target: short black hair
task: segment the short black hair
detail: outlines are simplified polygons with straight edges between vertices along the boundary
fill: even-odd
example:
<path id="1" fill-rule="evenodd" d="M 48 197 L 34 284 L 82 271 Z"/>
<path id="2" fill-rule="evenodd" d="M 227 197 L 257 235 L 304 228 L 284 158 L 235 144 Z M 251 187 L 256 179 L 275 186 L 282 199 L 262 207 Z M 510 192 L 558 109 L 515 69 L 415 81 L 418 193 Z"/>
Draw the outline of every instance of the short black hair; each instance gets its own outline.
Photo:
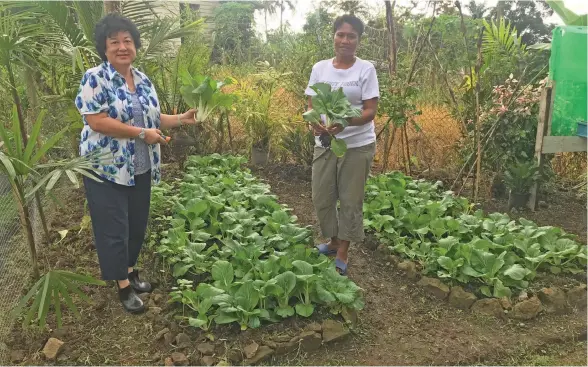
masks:
<path id="1" fill-rule="evenodd" d="M 106 53 L 106 39 L 111 36 L 119 32 L 129 32 L 134 42 L 135 48 L 138 49 L 141 47 L 140 33 L 136 25 L 129 19 L 117 13 L 110 13 L 105 16 L 96 24 L 94 32 L 95 46 L 99 55 L 103 61 L 107 61 Z"/>
<path id="2" fill-rule="evenodd" d="M 364 32 L 364 25 L 363 21 L 354 15 L 347 14 L 338 17 L 334 22 L 333 33 L 336 33 L 339 28 L 345 23 L 349 24 L 358 34 L 360 38 Z"/>

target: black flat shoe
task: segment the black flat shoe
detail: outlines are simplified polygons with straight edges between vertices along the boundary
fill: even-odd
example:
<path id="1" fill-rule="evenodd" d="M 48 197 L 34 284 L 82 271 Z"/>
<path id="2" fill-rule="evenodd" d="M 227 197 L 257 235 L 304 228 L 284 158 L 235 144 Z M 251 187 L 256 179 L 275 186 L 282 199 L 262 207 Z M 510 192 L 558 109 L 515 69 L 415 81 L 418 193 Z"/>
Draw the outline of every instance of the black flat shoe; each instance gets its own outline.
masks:
<path id="1" fill-rule="evenodd" d="M 116 284 L 118 290 L 119 298 L 125 310 L 130 313 L 136 314 L 141 313 L 145 311 L 145 306 L 142 300 L 138 296 L 131 285 L 121 289 L 117 281 Z"/>
<path id="2" fill-rule="evenodd" d="M 141 281 L 139 278 L 138 270 L 134 269 L 132 273 L 128 273 L 128 278 L 131 285 L 134 290 L 140 293 L 148 293 L 152 291 L 152 287 L 150 283 L 145 281 Z"/>

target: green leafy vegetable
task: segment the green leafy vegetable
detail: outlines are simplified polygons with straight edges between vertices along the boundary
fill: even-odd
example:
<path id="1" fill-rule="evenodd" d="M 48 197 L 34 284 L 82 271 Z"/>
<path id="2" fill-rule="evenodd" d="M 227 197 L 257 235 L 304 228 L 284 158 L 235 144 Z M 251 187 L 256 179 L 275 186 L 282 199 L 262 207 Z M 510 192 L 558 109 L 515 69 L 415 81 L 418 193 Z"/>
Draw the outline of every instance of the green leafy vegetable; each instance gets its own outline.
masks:
<path id="1" fill-rule="evenodd" d="M 191 107 L 197 109 L 196 120 L 202 122 L 207 121 L 216 110 L 221 109 L 226 109 L 230 108 L 236 97 L 231 94 L 226 94 L 221 91 L 221 87 L 232 83 L 232 79 L 226 79 L 223 81 L 216 81 L 207 76 L 199 75 L 191 76 L 187 71 L 182 77 L 183 85 L 180 89 L 180 93 L 187 104 Z"/>

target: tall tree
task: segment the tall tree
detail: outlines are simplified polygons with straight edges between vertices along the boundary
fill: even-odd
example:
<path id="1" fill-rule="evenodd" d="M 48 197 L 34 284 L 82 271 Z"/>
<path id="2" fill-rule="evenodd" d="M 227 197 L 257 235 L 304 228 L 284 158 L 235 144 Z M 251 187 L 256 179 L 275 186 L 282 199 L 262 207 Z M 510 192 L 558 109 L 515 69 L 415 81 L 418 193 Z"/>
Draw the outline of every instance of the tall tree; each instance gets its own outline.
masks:
<path id="1" fill-rule="evenodd" d="M 481 2 L 474 0 L 470 0 L 470 1 L 465 7 L 468 11 L 473 19 L 480 19 L 485 18 L 489 10 L 489 8 L 485 6 L 485 4 Z"/>
<path id="2" fill-rule="evenodd" d="M 280 35 L 284 34 L 283 33 L 283 13 L 287 6 L 290 10 L 294 10 L 294 5 L 292 1 L 290 0 L 278 0 L 278 2 L 280 13 Z"/>
<path id="3" fill-rule="evenodd" d="M 329 7 L 341 11 L 347 14 L 358 16 L 368 16 L 368 9 L 363 1 L 351 0 L 328 0 L 324 3 Z"/>
<path id="4" fill-rule="evenodd" d="M 548 42 L 551 38 L 551 33 L 553 26 L 545 23 L 543 20 L 553 15 L 553 10 L 548 6 L 546 2 L 541 0 L 531 1 L 516 0 L 514 1 L 499 1 L 500 9 L 497 7 L 492 10 L 491 17 L 499 17 L 500 14 L 514 26 L 522 37 L 522 42 L 528 45 L 544 42 Z"/>

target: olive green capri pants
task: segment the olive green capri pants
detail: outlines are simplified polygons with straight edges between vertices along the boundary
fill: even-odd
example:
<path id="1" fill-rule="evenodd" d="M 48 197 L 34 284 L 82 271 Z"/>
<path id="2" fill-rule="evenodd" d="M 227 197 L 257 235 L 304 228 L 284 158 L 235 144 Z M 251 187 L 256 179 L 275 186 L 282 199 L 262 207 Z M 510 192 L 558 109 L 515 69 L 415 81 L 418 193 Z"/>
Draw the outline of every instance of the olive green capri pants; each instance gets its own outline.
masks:
<path id="1" fill-rule="evenodd" d="M 364 240 L 363 217 L 363 203 L 365 192 L 365 186 L 376 151 L 375 142 L 364 146 L 353 148 L 349 148 L 343 157 L 339 158 L 330 150 L 320 147 L 314 147 L 314 162 L 312 168 L 312 198 L 319 222 L 322 234 L 326 238 L 336 237 L 341 240 L 359 243 Z M 338 200 L 340 204 L 339 211 L 337 205 Z"/>

